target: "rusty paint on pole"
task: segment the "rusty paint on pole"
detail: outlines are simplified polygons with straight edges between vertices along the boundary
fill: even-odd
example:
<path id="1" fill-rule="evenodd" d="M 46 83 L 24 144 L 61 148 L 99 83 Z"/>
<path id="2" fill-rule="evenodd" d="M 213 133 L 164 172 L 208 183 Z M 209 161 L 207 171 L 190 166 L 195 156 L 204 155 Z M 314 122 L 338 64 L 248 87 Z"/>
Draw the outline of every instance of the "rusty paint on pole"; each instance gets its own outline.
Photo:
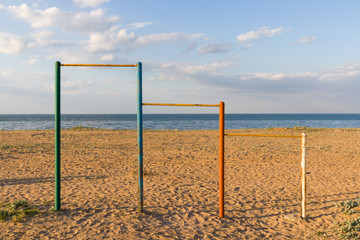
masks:
<path id="1" fill-rule="evenodd" d="M 136 67 L 139 65 L 135 64 L 61 64 L 61 66 L 74 67 Z"/>
<path id="2" fill-rule="evenodd" d="M 224 140 L 225 120 L 225 106 L 224 102 L 220 102 L 219 107 L 219 216 L 220 218 L 224 218 L 224 164 Z"/>
<path id="3" fill-rule="evenodd" d="M 200 107 L 219 107 L 219 104 L 182 104 L 166 103 L 144 103 L 141 105 L 156 106 L 183 106 Z"/>
<path id="4" fill-rule="evenodd" d="M 301 178 L 302 196 L 302 201 L 301 206 L 302 204 L 302 218 L 305 219 L 306 219 L 306 135 L 304 132 L 302 135 L 302 152 L 301 171 Z"/>
<path id="5" fill-rule="evenodd" d="M 277 137 L 284 138 L 282 137 L 287 138 L 302 138 L 302 136 L 298 135 L 274 135 L 258 134 L 239 134 L 235 133 L 233 134 L 229 133 L 231 134 L 225 134 L 225 136 L 243 136 L 260 137 Z"/>

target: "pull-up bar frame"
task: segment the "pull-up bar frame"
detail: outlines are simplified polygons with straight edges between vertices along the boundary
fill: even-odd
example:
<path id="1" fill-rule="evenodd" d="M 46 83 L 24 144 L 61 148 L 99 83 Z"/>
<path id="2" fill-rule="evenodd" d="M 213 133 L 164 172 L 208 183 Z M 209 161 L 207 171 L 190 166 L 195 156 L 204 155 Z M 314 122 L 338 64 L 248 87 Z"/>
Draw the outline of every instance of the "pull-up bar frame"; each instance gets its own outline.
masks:
<path id="1" fill-rule="evenodd" d="M 206 107 L 219 107 L 219 217 L 224 218 L 224 136 L 243 136 L 266 137 L 275 137 L 302 138 L 302 170 L 301 174 L 302 184 L 302 218 L 306 217 L 305 207 L 306 201 L 306 135 L 299 136 L 281 135 L 267 135 L 245 134 L 225 134 L 225 105 L 223 101 L 218 104 L 185 104 L 163 103 L 142 103 L 142 65 L 141 61 L 136 64 L 61 64 L 58 60 L 55 64 L 55 210 L 59 211 L 61 207 L 61 126 L 61 66 L 66 67 L 137 67 L 138 71 L 137 78 L 137 129 L 138 151 L 138 210 L 141 214 L 143 211 L 143 116 L 142 105 L 162 106 L 183 106 Z"/>
<path id="2" fill-rule="evenodd" d="M 61 67 L 129 67 L 137 67 L 138 70 L 137 79 L 138 86 L 137 91 L 137 118 L 138 150 L 138 186 L 139 184 L 138 192 L 139 212 L 143 212 L 143 158 L 142 151 L 143 153 L 142 136 L 142 65 L 141 61 L 136 64 L 61 64 L 58 60 L 55 63 L 55 210 L 58 211 L 61 209 Z"/>
<path id="3" fill-rule="evenodd" d="M 307 190 L 306 181 L 306 134 L 302 132 L 302 135 L 275 135 L 255 134 L 246 134 L 230 133 L 228 134 L 223 134 L 226 136 L 240 136 L 261 137 L 269 137 L 290 138 L 301 138 L 301 155 L 302 159 L 301 162 L 301 215 L 302 219 L 306 219 L 306 194 Z"/>
<path id="4" fill-rule="evenodd" d="M 225 119 L 224 114 L 225 116 L 225 103 L 223 102 L 218 103 L 220 104 L 185 104 L 163 103 L 144 103 L 141 105 L 152 106 L 177 106 L 198 107 L 219 107 L 219 216 L 220 218 L 224 218 L 224 141 Z"/>
<path id="5" fill-rule="evenodd" d="M 55 64 L 55 210 L 59 211 L 61 208 L 61 67 L 138 67 L 137 86 L 137 129 L 138 151 L 138 211 L 142 214 L 144 205 L 143 196 L 144 196 L 143 191 L 143 115 L 142 106 L 145 105 L 170 106 L 184 106 L 207 107 L 219 107 L 219 197 L 220 195 L 219 204 L 219 215 L 222 219 L 224 216 L 224 111 L 225 104 L 221 102 L 218 104 L 184 104 L 162 103 L 142 103 L 142 65 L 141 61 L 136 64 L 63 64 L 58 61 Z"/>

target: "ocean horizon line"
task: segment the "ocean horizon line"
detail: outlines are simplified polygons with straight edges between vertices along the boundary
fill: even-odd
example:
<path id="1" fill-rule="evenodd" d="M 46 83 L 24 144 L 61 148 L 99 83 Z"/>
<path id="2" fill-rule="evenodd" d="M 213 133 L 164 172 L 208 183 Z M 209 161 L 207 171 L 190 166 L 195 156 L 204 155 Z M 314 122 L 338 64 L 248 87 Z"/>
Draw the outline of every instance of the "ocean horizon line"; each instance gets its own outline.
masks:
<path id="1" fill-rule="evenodd" d="M 255 129 L 279 127 L 293 127 L 295 126 L 317 128 L 360 128 L 360 114 L 285 114 L 265 114 L 261 113 L 255 114 L 241 114 L 227 113 L 225 116 L 225 129 Z M 218 113 L 188 113 L 184 114 L 170 113 L 165 114 L 161 113 L 147 113 L 143 115 L 143 127 L 149 129 L 170 129 L 191 130 L 196 129 L 200 130 L 205 129 L 218 129 L 219 116 Z M 78 126 L 109 129 L 136 129 L 137 123 L 137 114 L 61 114 L 61 128 L 68 129 Z M 53 129 L 55 125 L 55 114 L 0 114 L 0 129 L 13 130 Z"/>

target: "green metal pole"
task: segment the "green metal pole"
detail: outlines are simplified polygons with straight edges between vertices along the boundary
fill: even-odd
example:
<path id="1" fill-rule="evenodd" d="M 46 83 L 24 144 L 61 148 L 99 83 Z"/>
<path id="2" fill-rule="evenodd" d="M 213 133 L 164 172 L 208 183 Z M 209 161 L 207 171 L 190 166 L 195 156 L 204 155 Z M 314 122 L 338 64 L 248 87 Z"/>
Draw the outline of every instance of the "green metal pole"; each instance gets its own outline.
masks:
<path id="1" fill-rule="evenodd" d="M 61 148 L 60 150 L 61 144 L 61 87 L 60 89 L 61 83 L 61 74 L 60 70 L 61 68 L 61 64 L 58 60 L 56 63 L 55 61 L 55 211 L 59 211 L 61 207 L 61 194 L 61 188 L 60 184 L 61 180 L 61 170 L 60 166 Z"/>

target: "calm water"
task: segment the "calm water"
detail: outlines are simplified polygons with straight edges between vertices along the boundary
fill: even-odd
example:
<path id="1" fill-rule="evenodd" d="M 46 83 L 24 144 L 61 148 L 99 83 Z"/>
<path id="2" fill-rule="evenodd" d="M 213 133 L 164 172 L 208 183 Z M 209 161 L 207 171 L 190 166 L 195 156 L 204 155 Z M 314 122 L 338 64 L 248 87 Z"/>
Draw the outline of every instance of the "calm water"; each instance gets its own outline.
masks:
<path id="1" fill-rule="evenodd" d="M 360 128 L 360 114 L 226 114 L 225 119 L 225 129 L 246 129 L 259 128 L 282 127 L 292 127 L 297 126 L 323 128 Z M 182 130 L 203 129 L 218 129 L 218 114 L 145 114 L 143 117 L 143 127 L 149 129 L 178 129 Z M 83 114 L 79 115 L 73 114 L 63 114 L 61 120 L 61 127 L 65 129 L 72 128 L 76 126 L 80 126 L 109 129 L 136 129 L 136 114 Z M 0 129 L 11 130 L 53 129 L 54 129 L 54 115 L 39 114 L 33 115 L 28 114 L 0 115 Z"/>

